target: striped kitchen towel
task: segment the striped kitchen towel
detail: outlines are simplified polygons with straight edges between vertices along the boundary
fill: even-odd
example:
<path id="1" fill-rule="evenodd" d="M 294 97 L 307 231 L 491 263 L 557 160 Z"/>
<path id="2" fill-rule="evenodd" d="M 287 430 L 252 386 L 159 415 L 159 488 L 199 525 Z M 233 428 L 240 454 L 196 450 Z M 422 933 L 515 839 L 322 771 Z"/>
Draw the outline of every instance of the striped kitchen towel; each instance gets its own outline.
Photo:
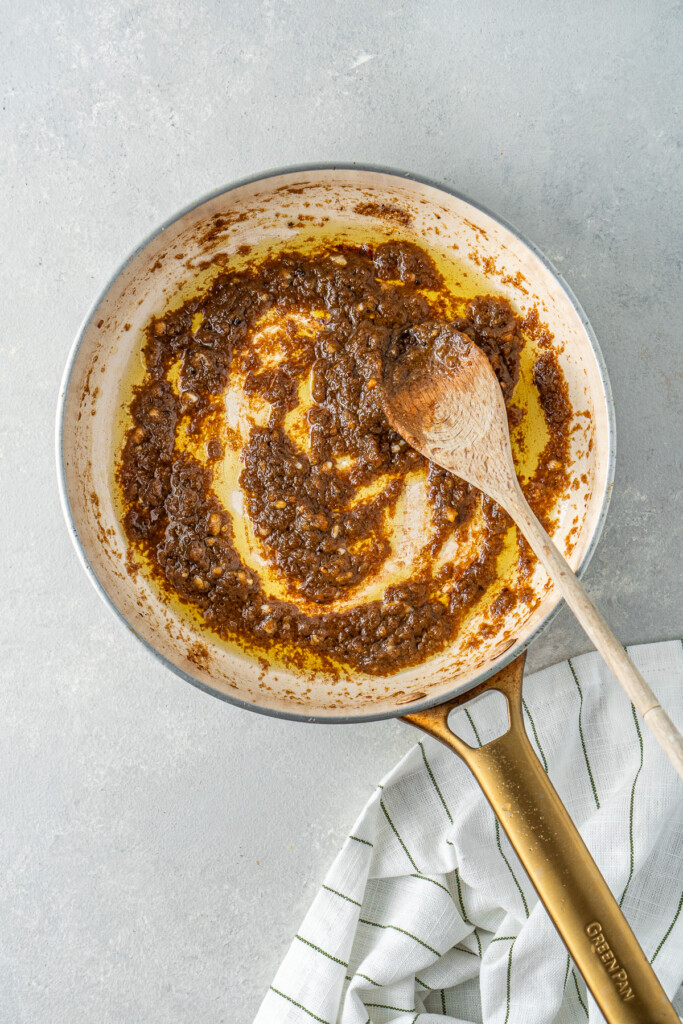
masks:
<path id="1" fill-rule="evenodd" d="M 432 1024 L 440 1021 L 497 1024 L 564 1024 L 603 1020 L 471 774 L 450 750 L 425 737 L 402 759 L 373 794 L 339 853 L 289 950 L 255 1019 L 257 1024 Z M 613 891 L 680 1016 L 683 1005 L 683 784 L 598 656 L 590 653 L 535 674 L 524 682 L 524 712 L 528 733 L 544 766 Z M 631 656 L 681 727 L 683 723 L 683 645 L 678 641 L 632 647 Z M 504 711 L 496 722 L 495 701 L 483 701 L 460 711 L 459 733 L 474 744 L 503 731 Z"/>

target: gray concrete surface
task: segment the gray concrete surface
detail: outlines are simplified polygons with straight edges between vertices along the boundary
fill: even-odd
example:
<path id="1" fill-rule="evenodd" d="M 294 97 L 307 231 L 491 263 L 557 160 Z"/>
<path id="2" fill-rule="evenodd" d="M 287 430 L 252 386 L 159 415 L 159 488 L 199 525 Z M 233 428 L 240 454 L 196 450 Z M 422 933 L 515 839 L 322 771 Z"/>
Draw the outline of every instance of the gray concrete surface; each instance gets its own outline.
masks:
<path id="1" fill-rule="evenodd" d="M 345 728 L 284 724 L 232 709 L 174 678 L 142 650 L 99 602 L 78 564 L 60 517 L 53 462 L 53 416 L 62 367 L 79 321 L 103 282 L 142 237 L 181 206 L 232 179 L 277 165 L 324 160 L 379 162 L 442 179 L 499 212 L 534 240 L 561 268 L 593 322 L 608 364 L 616 401 L 619 443 L 616 487 L 608 524 L 586 581 L 624 641 L 670 638 L 683 632 L 680 579 L 681 513 L 680 137 L 675 82 L 680 81 L 681 7 L 663 0 L 444 2 L 142 0 L 4 2 L 0 40 L 2 379 L 0 407 L 2 594 L 0 754 L 0 1021 L 6 1024 L 224 1023 L 249 1021 L 329 862 L 374 783 L 413 741 L 410 730 L 393 722 Z M 531 653 L 537 667 L 588 647 L 577 627 L 564 612 Z"/>

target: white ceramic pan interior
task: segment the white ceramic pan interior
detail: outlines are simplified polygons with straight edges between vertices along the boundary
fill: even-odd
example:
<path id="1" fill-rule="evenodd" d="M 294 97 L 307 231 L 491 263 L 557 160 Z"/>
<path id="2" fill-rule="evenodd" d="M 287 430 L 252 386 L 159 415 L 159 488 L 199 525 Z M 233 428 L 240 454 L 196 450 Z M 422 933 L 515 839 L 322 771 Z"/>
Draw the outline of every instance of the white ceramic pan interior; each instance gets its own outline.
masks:
<path id="1" fill-rule="evenodd" d="M 323 671 L 306 674 L 264 663 L 219 640 L 179 608 L 172 608 L 143 573 L 131 574 L 127 567 L 128 547 L 119 518 L 113 472 L 114 446 L 121 429 L 122 383 L 130 377 L 132 363 L 138 359 L 142 331 L 151 317 L 178 302 L 197 278 L 199 264 L 222 252 L 228 259 L 241 247 L 294 240 L 303 229 L 336 232 L 340 223 L 363 230 L 374 228 L 382 239 L 396 235 L 451 253 L 494 291 L 507 297 L 523 315 L 535 309 L 553 337 L 552 345 L 567 382 L 574 416 L 571 444 L 571 486 L 557 508 L 554 539 L 576 570 L 587 562 L 604 519 L 613 473 L 613 422 L 609 387 L 599 350 L 580 307 L 548 263 L 505 224 L 463 198 L 424 181 L 374 169 L 317 167 L 291 170 L 244 182 L 213 196 L 181 214 L 141 246 L 112 281 L 81 328 L 69 361 L 61 393 L 58 428 L 58 459 L 64 509 L 79 555 L 101 595 L 142 641 L 179 674 L 220 697 L 268 713 L 306 719 L 361 720 L 414 711 L 475 685 L 521 652 L 556 608 L 558 596 L 542 568 L 537 566 L 530 582 L 539 603 L 532 611 L 527 605 L 514 607 L 489 638 L 481 639 L 486 610 L 470 616 L 458 637 L 447 649 L 421 666 L 383 678 L 349 672 L 336 678 Z M 514 565 L 498 586 L 514 582 Z"/>

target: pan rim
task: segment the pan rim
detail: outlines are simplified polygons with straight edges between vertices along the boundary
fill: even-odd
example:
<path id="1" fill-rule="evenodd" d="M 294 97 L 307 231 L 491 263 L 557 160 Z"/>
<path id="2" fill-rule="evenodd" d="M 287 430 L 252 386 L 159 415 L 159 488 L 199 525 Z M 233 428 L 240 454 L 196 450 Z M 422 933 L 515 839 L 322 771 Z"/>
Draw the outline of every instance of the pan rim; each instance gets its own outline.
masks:
<path id="1" fill-rule="evenodd" d="M 71 346 L 61 380 L 56 412 L 56 469 L 60 502 L 68 531 L 80 562 L 96 591 L 109 609 L 157 660 L 177 676 L 208 694 L 236 707 L 279 719 L 317 724 L 358 724 L 397 718 L 442 704 L 470 690 L 495 674 L 521 655 L 552 621 L 565 603 L 561 597 L 527 637 L 499 658 L 493 666 L 478 673 L 472 680 L 440 695 L 386 710 L 364 714 L 318 715 L 261 706 L 215 689 L 179 667 L 136 631 L 111 597 L 89 559 L 77 527 L 68 492 L 64 446 L 66 403 L 72 376 L 82 343 L 97 311 L 112 287 L 129 264 L 154 240 L 178 220 L 213 199 L 247 185 L 285 175 L 319 171 L 351 170 L 386 175 L 419 183 L 458 199 L 491 218 L 505 228 L 533 253 L 559 284 L 579 318 L 589 340 L 600 373 L 607 413 L 606 481 L 596 525 L 576 574 L 581 579 L 597 547 L 609 508 L 614 482 L 616 455 L 616 429 L 613 396 L 607 368 L 597 337 L 578 299 L 560 272 L 538 247 L 505 219 L 456 189 L 418 174 L 381 165 L 351 162 L 324 162 L 291 165 L 246 176 L 209 192 L 166 219 L 141 242 L 119 265 L 100 290 L 83 319 Z"/>

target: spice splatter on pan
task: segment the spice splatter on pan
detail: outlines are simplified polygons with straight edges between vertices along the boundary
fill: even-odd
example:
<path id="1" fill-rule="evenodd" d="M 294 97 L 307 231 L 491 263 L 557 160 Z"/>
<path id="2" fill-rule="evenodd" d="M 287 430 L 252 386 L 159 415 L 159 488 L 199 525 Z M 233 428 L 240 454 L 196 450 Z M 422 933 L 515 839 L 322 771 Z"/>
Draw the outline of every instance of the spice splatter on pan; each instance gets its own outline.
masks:
<path id="1" fill-rule="evenodd" d="M 195 607 L 211 631 L 256 653 L 274 651 L 285 661 L 300 665 L 303 654 L 380 675 L 419 663 L 442 649 L 456 634 L 467 611 L 490 594 L 490 620 L 527 596 L 524 591 L 494 591 L 498 562 L 511 522 L 494 502 L 415 453 L 387 424 L 377 393 L 382 356 L 392 339 L 418 344 L 420 334 L 410 330 L 422 322 L 446 318 L 484 350 L 498 376 L 514 426 L 523 414 L 513 403 L 526 327 L 505 299 L 485 295 L 460 303 L 447 289 L 430 256 L 417 245 L 403 242 L 331 247 L 317 253 L 285 252 L 238 270 L 223 270 L 206 292 L 148 325 L 143 352 L 146 373 L 130 405 L 130 421 L 117 472 L 125 508 L 125 528 L 133 551 L 139 551 L 156 580 L 169 593 Z M 564 378 L 549 348 L 535 362 L 533 375 L 549 436 L 541 461 L 523 488 L 548 527 L 553 506 L 568 484 L 566 469 L 571 412 Z M 521 548 L 518 557 L 528 568 L 528 552 Z"/>

